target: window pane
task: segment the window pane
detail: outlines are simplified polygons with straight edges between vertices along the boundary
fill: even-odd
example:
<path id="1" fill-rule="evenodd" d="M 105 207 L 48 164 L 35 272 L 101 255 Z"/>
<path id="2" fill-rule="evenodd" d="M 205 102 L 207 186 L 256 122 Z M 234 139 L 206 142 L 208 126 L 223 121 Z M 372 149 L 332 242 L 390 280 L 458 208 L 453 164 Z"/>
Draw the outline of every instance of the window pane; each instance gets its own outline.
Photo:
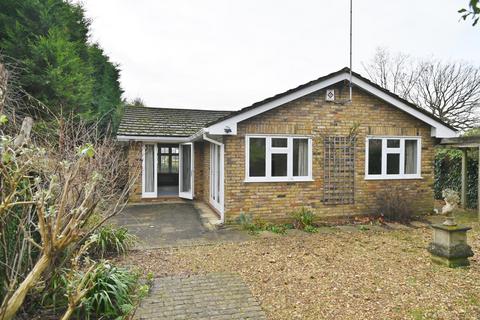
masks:
<path id="1" fill-rule="evenodd" d="M 160 158 L 160 173 L 170 173 L 169 170 L 169 156 L 167 155 L 161 155 Z"/>
<path id="2" fill-rule="evenodd" d="M 155 170 L 154 169 L 155 165 L 154 160 L 154 145 L 150 144 L 146 144 L 148 145 L 145 145 L 145 153 L 144 157 L 145 157 L 144 167 L 145 183 L 145 187 L 144 185 L 145 192 L 154 192 L 155 190 L 155 180 L 154 174 Z"/>
<path id="3" fill-rule="evenodd" d="M 417 168 L 417 140 L 405 140 L 405 174 L 416 174 L 418 173 Z"/>
<path id="4" fill-rule="evenodd" d="M 178 148 L 174 147 L 171 148 L 171 153 L 176 154 L 178 154 L 179 153 Z"/>
<path id="5" fill-rule="evenodd" d="M 394 154 L 387 154 L 387 174 L 399 174 L 400 172 L 400 154 L 396 153 Z"/>
<path id="6" fill-rule="evenodd" d="M 382 159 L 381 161 L 382 153 L 382 140 L 380 139 L 372 139 L 368 140 L 369 145 L 368 164 L 368 174 L 381 174 L 381 165 Z"/>
<path id="7" fill-rule="evenodd" d="M 169 148 L 167 147 L 161 147 L 161 153 L 166 154 L 170 153 L 169 152 Z"/>
<path id="8" fill-rule="evenodd" d="M 266 138 L 249 138 L 249 176 L 254 177 L 261 177 L 265 176 L 266 166 L 265 156 L 266 156 Z"/>
<path id="9" fill-rule="evenodd" d="M 171 164 L 171 173 L 178 173 L 179 165 L 179 156 L 177 155 L 172 155 L 171 158 L 172 163 Z"/>
<path id="10" fill-rule="evenodd" d="M 182 150 L 182 177 L 181 191 L 184 192 L 190 192 L 191 190 L 191 145 L 183 145 L 181 146 Z"/>
<path id="11" fill-rule="evenodd" d="M 287 154 L 273 154 L 271 155 L 272 167 L 272 177 L 275 176 L 287 176 Z"/>
<path id="12" fill-rule="evenodd" d="M 308 139 L 293 139 L 293 176 L 308 176 L 308 160 L 309 162 L 308 156 L 309 152 L 308 151 Z"/>
<path id="13" fill-rule="evenodd" d="M 285 138 L 272 138 L 272 147 L 285 148 L 287 147 L 287 139 Z"/>
<path id="14" fill-rule="evenodd" d="M 387 147 L 390 148 L 400 148 L 400 140 L 398 139 L 388 139 L 387 142 Z"/>

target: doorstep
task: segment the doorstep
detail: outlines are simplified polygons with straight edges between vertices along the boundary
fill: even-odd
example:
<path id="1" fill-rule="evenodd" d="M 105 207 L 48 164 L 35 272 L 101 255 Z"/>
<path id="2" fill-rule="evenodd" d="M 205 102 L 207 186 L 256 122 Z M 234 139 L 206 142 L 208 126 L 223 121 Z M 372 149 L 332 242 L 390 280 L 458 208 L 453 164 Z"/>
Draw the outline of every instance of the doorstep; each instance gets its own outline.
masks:
<path id="1" fill-rule="evenodd" d="M 217 213 L 212 210 L 205 202 L 201 201 L 194 201 L 193 203 L 195 208 L 199 211 L 200 215 L 200 218 L 203 225 L 207 230 L 212 231 L 218 230 L 223 224 L 222 224 L 220 219 Z"/>

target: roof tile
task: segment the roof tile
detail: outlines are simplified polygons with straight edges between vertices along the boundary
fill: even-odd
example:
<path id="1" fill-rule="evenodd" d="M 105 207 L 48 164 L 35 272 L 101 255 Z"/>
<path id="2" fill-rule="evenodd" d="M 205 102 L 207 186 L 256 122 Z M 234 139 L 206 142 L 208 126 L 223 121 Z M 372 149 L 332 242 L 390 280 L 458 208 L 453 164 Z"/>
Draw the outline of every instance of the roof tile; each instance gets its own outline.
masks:
<path id="1" fill-rule="evenodd" d="M 187 109 L 159 108 L 129 106 L 126 108 L 116 135 L 141 136 L 159 136 L 186 137 L 191 135 L 203 128 L 208 123 L 224 117 L 231 113 L 231 111 L 219 111 L 209 110 Z"/>

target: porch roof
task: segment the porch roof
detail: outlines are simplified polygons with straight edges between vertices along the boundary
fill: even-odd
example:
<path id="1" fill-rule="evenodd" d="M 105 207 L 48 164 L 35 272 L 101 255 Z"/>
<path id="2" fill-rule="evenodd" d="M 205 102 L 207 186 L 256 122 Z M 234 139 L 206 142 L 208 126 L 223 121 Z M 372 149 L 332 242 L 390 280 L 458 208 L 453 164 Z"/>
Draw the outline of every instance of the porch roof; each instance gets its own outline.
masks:
<path id="1" fill-rule="evenodd" d="M 441 145 L 454 147 L 455 148 L 471 148 L 480 147 L 480 136 L 476 135 L 477 136 L 464 136 L 452 138 L 443 138 L 440 143 Z"/>
<path id="2" fill-rule="evenodd" d="M 117 135 L 154 137 L 158 136 L 169 137 L 188 137 L 205 127 L 206 124 L 229 115 L 231 111 L 204 110 L 194 109 L 155 108 L 149 107 L 135 107 L 126 107 L 125 112 L 120 123 Z"/>

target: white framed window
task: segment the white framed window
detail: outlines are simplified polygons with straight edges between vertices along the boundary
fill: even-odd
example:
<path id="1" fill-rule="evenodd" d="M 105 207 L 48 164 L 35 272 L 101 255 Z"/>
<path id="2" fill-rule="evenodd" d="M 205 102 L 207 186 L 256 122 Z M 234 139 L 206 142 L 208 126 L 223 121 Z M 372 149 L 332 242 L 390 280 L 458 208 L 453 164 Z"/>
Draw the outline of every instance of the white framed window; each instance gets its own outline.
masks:
<path id="1" fill-rule="evenodd" d="M 365 169 L 365 179 L 416 179 L 421 178 L 421 137 L 396 137 L 368 136 L 366 140 Z"/>
<path id="2" fill-rule="evenodd" d="M 259 135 L 247 135 L 245 145 L 246 162 L 245 165 L 246 170 L 245 177 L 245 182 L 269 182 L 302 181 L 312 181 L 312 141 L 311 137 L 295 136 Z"/>
<path id="3" fill-rule="evenodd" d="M 156 143 L 144 143 L 142 147 L 142 198 L 152 198 L 157 197 L 157 170 L 158 156 L 157 158 L 158 151 L 158 147 Z"/>

